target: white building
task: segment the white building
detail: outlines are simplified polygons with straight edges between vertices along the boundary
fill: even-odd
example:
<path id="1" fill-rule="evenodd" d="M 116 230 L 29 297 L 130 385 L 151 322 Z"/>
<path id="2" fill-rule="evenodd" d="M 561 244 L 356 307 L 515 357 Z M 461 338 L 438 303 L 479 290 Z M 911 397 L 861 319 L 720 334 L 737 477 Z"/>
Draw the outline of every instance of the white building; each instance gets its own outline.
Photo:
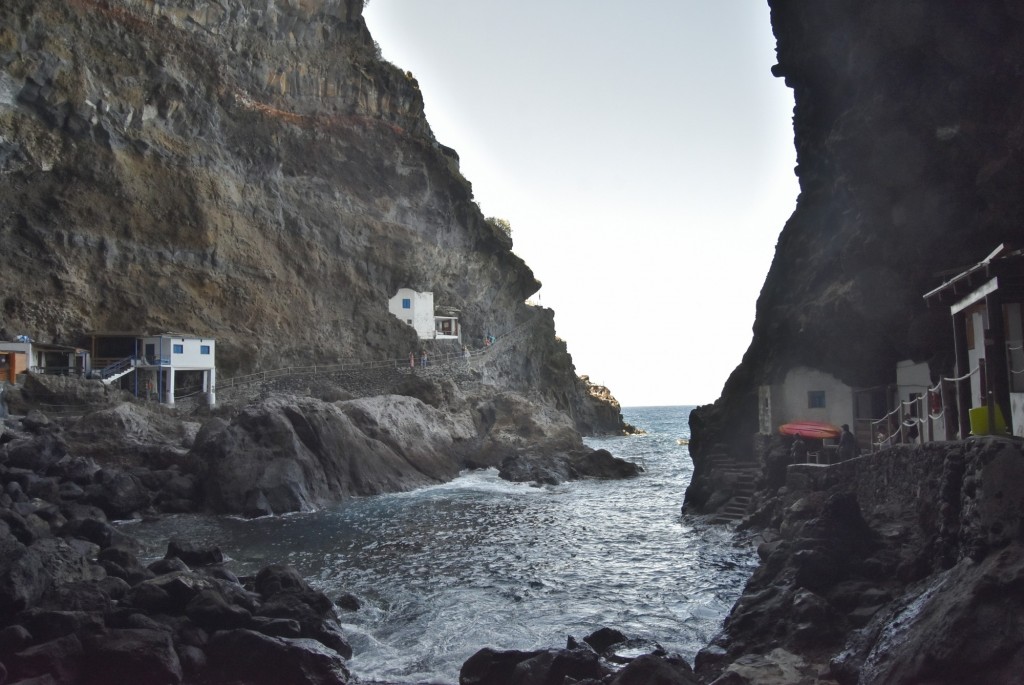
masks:
<path id="1" fill-rule="evenodd" d="M 418 292 L 409 288 L 400 288 L 389 301 L 389 312 L 415 329 L 420 339 L 446 339 L 461 340 L 461 327 L 453 309 L 446 308 L 444 313 L 436 315 L 433 292 Z"/>
<path id="2" fill-rule="evenodd" d="M 871 424 L 873 419 L 884 416 L 886 409 L 886 391 L 884 387 L 863 389 L 851 387 L 828 373 L 813 368 L 800 366 L 789 370 L 781 383 L 759 386 L 759 431 L 765 434 L 775 433 L 782 424 L 799 421 L 814 421 L 828 423 L 836 426 L 849 425 L 857 438 L 859 444 L 866 446 L 872 442 Z"/>
<path id="3" fill-rule="evenodd" d="M 216 344 L 213 338 L 177 333 L 143 335 L 127 332 L 97 332 L 90 334 L 95 377 L 107 384 L 115 384 L 137 396 L 171 405 L 175 403 L 176 392 L 203 393 L 209 406 L 215 405 L 216 367 L 215 359 Z"/>
<path id="4" fill-rule="evenodd" d="M 210 406 L 215 404 L 216 369 L 215 362 L 215 339 L 176 333 L 165 333 L 160 335 L 139 337 L 139 357 L 136 363 L 136 373 L 142 377 L 146 392 L 168 405 L 174 405 L 176 388 L 184 384 L 190 384 L 205 395 Z"/>
<path id="5" fill-rule="evenodd" d="M 955 361 L 955 390 L 959 436 L 1012 432 L 1015 436 L 1024 437 L 1024 249 L 1004 244 L 999 246 L 983 260 L 955 276 L 924 296 L 929 303 L 948 307 L 953 323 Z M 952 433 L 952 425 L 946 428 Z"/>

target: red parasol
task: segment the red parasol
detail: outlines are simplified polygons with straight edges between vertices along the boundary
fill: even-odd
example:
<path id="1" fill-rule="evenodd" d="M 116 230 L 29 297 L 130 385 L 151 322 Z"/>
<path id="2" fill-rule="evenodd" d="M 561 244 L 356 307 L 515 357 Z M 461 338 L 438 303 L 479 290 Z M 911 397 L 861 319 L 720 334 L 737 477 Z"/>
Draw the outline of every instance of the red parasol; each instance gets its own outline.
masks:
<path id="1" fill-rule="evenodd" d="M 811 421 L 796 421 L 781 425 L 778 432 L 783 435 L 795 436 L 799 436 L 810 439 L 831 439 L 838 438 L 841 434 L 841 429 L 834 425 L 825 422 Z"/>

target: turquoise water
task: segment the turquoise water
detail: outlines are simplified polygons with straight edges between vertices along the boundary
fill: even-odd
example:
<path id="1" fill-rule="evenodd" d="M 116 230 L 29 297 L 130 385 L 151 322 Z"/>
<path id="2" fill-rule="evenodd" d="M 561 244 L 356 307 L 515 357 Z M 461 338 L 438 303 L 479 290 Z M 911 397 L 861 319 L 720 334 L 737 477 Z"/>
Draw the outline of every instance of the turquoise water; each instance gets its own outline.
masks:
<path id="1" fill-rule="evenodd" d="M 220 545 L 237 573 L 252 572 L 269 563 L 290 563 L 331 597 L 350 591 L 365 603 L 358 612 L 342 612 L 343 624 L 356 653 L 349 665 L 362 679 L 409 683 L 455 683 L 461 663 L 483 646 L 517 650 L 564 645 L 567 634 L 581 637 L 604 625 L 654 641 L 689 658 L 712 637 L 752 570 L 757 557 L 751 547 L 734 544 L 728 531 L 680 521 L 680 507 L 692 468 L 687 449 L 679 440 L 688 438 L 687 407 L 624 408 L 625 420 L 647 431 L 647 435 L 588 439 L 587 443 L 643 465 L 646 472 L 639 478 L 621 481 L 588 480 L 543 487 L 503 482 L 494 470 L 467 473 L 452 482 L 412 492 L 354 500 L 331 510 L 249 521 L 231 517 L 179 516 L 133 526 L 131 531 L 147 540 L 152 555 L 160 557 L 172 533 Z"/>

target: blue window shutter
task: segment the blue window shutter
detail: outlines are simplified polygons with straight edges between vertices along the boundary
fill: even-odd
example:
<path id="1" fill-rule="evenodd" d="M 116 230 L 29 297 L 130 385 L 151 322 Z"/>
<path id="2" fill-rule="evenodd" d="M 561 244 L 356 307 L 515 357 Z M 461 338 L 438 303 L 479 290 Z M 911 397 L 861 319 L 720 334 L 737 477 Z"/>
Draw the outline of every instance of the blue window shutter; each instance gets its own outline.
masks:
<path id="1" fill-rule="evenodd" d="M 405 309 L 410 309 L 411 307 L 411 299 L 405 298 L 403 298 L 402 303 L 402 308 Z"/>

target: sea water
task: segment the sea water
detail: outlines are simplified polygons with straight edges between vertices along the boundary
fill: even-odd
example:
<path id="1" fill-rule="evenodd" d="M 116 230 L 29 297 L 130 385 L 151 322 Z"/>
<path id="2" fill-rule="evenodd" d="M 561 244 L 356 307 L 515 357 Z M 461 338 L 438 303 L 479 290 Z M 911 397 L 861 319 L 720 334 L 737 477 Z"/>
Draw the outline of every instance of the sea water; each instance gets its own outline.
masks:
<path id="1" fill-rule="evenodd" d="M 149 556 L 161 556 L 171 535 L 220 546 L 237 574 L 251 573 L 273 562 L 296 566 L 312 585 L 334 598 L 348 591 L 363 601 L 358 612 L 340 611 L 344 629 L 355 651 L 350 668 L 364 681 L 455 683 L 462 663 L 480 648 L 529 649 L 564 646 L 567 635 L 582 637 L 605 625 L 656 643 L 689 659 L 713 636 L 757 562 L 751 544 L 736 541 L 729 529 L 681 520 L 680 508 L 692 468 L 687 448 L 689 407 L 623 408 L 624 419 L 646 431 L 642 436 L 587 438 L 587 444 L 644 466 L 642 476 L 622 481 L 585 480 L 544 487 L 504 482 L 494 470 L 468 472 L 449 483 L 405 493 L 357 499 L 327 510 L 250 520 L 233 517 L 175 516 L 132 526 L 132 533 L 144 539 Z"/>

